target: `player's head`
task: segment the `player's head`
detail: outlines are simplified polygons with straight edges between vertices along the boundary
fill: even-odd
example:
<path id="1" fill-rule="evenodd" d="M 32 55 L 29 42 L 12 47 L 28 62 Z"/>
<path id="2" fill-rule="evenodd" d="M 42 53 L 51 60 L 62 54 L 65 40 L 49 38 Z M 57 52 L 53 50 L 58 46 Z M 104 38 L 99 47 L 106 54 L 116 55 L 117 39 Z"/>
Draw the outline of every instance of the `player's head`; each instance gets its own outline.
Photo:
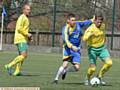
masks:
<path id="1" fill-rule="evenodd" d="M 72 27 L 75 25 L 76 19 L 75 15 L 71 13 L 70 12 L 67 16 L 67 23 Z"/>
<path id="2" fill-rule="evenodd" d="M 95 19 L 94 22 L 97 27 L 98 27 L 99 29 L 102 24 L 104 18 L 103 17 L 102 13 L 98 12 L 100 13 L 96 13 L 95 15 Z"/>
<path id="3" fill-rule="evenodd" d="M 31 12 L 31 8 L 29 4 L 25 4 L 23 7 L 23 14 L 26 14 L 24 15 L 29 16 L 30 12 Z"/>

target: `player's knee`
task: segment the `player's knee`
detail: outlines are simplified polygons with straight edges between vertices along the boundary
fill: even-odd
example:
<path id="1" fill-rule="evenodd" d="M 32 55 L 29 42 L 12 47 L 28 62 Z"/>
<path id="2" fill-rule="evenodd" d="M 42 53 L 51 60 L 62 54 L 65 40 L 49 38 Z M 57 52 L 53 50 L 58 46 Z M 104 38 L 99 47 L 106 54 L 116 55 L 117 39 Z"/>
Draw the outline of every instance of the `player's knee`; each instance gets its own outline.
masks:
<path id="1" fill-rule="evenodd" d="M 96 71 L 96 67 L 90 67 L 90 69 L 93 73 L 94 72 Z"/>
<path id="2" fill-rule="evenodd" d="M 19 58 L 17 62 L 23 62 L 25 58 L 23 55 L 19 55 Z"/>
<path id="3" fill-rule="evenodd" d="M 21 55 L 25 58 L 27 58 L 27 52 L 22 52 Z"/>
<path id="4" fill-rule="evenodd" d="M 66 65 L 61 67 L 65 68 L 63 69 L 67 69 L 68 66 Z"/>
<path id="5" fill-rule="evenodd" d="M 26 57 L 27 59 L 27 55 L 23 55 L 25 59 Z"/>
<path id="6" fill-rule="evenodd" d="M 111 59 L 110 59 L 106 61 L 106 64 L 110 67 L 111 67 L 113 63 Z"/>
<path id="7" fill-rule="evenodd" d="M 65 70 L 68 66 L 68 61 L 64 61 L 62 66 Z"/>
<path id="8" fill-rule="evenodd" d="M 79 71 L 80 67 L 81 66 L 77 64 L 78 65 L 75 65 L 76 72 L 77 71 Z"/>

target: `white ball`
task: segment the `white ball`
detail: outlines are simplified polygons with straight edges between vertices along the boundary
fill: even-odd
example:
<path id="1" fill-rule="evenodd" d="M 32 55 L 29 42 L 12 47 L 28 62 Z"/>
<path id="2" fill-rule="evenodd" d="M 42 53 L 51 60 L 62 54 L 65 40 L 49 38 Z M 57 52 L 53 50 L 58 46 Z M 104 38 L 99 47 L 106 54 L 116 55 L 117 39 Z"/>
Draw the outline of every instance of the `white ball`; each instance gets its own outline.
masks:
<path id="1" fill-rule="evenodd" d="M 96 86 L 100 84 L 100 80 L 96 77 L 94 77 L 90 80 L 90 84 L 93 86 Z"/>

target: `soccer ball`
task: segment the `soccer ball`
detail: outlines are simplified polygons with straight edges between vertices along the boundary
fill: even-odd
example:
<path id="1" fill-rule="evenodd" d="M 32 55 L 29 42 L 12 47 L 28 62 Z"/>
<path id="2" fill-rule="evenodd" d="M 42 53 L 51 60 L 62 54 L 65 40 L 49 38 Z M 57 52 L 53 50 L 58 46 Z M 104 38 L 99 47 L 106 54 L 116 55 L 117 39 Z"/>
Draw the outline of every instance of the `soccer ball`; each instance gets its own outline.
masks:
<path id="1" fill-rule="evenodd" d="M 90 84 L 93 86 L 97 86 L 101 83 L 100 82 L 99 78 L 95 77 L 94 77 L 90 80 Z"/>

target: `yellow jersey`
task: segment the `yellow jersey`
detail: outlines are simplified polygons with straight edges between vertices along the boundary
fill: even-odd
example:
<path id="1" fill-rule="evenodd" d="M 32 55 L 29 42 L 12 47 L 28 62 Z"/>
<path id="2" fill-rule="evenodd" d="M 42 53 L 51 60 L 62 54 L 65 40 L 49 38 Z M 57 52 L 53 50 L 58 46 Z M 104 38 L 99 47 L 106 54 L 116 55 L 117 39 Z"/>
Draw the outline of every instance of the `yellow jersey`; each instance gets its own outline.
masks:
<path id="1" fill-rule="evenodd" d="M 27 16 L 23 14 L 21 15 L 20 15 L 17 21 L 16 26 L 14 40 L 14 44 L 25 42 L 28 42 L 29 26 L 29 20 Z"/>
<path id="2" fill-rule="evenodd" d="M 98 48 L 104 45 L 105 43 L 105 24 L 102 24 L 100 28 L 97 28 L 95 24 L 93 23 L 92 25 L 88 27 L 83 36 L 83 41 L 86 41 L 88 45 L 88 46 L 96 48 Z M 91 34 L 92 34 L 92 35 L 91 36 Z"/>

